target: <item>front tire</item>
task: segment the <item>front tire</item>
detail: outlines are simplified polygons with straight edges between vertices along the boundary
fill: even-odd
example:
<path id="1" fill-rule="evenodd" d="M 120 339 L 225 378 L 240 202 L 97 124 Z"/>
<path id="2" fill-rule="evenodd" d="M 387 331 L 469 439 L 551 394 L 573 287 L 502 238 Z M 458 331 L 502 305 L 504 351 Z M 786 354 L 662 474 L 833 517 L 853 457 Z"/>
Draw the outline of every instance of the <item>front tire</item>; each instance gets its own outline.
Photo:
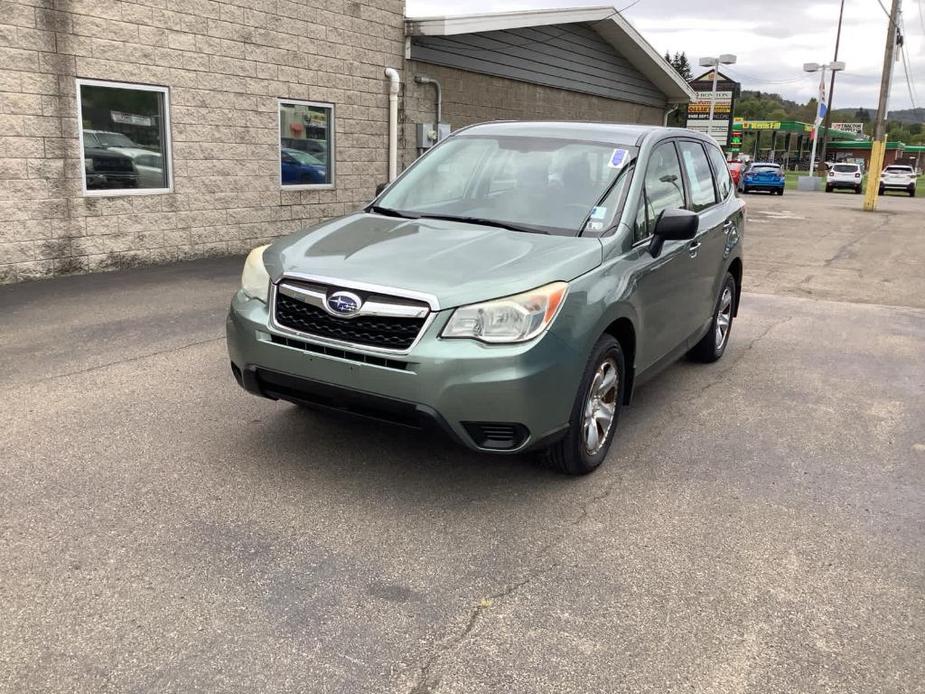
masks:
<path id="1" fill-rule="evenodd" d="M 597 469 L 605 459 L 613 440 L 623 403 L 625 383 L 625 363 L 620 343 L 610 335 L 604 335 L 597 342 L 585 369 L 571 413 L 567 432 L 564 437 L 543 452 L 546 461 L 563 473 L 570 475 L 585 475 Z"/>
<path id="2" fill-rule="evenodd" d="M 723 355 L 730 338 L 733 320 L 736 312 L 736 281 L 731 273 L 727 273 L 716 303 L 710 328 L 697 344 L 689 351 L 688 355 L 692 360 L 704 363 L 711 363 L 720 359 Z"/>

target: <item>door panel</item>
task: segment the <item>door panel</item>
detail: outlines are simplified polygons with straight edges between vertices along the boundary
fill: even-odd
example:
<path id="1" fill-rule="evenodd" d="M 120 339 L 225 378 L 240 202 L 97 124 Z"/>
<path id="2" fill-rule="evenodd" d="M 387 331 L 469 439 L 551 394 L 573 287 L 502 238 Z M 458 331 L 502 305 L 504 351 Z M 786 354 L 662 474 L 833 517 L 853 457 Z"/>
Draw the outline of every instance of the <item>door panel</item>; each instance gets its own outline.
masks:
<path id="1" fill-rule="evenodd" d="M 642 195 L 638 205 L 633 239 L 637 244 L 635 262 L 636 304 L 640 319 L 638 362 L 643 369 L 653 364 L 683 344 L 697 326 L 697 295 L 690 290 L 695 279 L 689 241 L 666 241 L 658 258 L 651 258 L 645 242 L 652 234 L 658 216 L 663 210 L 684 208 L 687 203 L 680 161 L 674 141 L 667 141 L 657 146 L 653 151 L 646 166 Z"/>

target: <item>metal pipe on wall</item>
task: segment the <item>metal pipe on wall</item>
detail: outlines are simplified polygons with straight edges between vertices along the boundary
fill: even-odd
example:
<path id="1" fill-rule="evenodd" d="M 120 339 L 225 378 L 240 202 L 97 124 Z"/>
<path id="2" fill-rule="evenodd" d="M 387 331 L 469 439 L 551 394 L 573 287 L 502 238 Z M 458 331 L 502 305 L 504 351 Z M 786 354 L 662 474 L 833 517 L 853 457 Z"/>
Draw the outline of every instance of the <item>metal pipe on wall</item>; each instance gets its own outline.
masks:
<path id="1" fill-rule="evenodd" d="M 388 134 L 388 180 L 391 181 L 395 179 L 397 175 L 398 143 L 398 97 L 400 86 L 400 77 L 398 71 L 390 67 L 385 69 L 384 74 L 389 80 L 389 111 Z"/>
<path id="2" fill-rule="evenodd" d="M 436 113 L 435 130 L 439 132 L 439 126 L 442 121 L 442 88 L 440 83 L 435 79 L 419 75 L 415 77 L 415 82 L 419 84 L 430 84 L 434 86 L 436 93 Z"/>

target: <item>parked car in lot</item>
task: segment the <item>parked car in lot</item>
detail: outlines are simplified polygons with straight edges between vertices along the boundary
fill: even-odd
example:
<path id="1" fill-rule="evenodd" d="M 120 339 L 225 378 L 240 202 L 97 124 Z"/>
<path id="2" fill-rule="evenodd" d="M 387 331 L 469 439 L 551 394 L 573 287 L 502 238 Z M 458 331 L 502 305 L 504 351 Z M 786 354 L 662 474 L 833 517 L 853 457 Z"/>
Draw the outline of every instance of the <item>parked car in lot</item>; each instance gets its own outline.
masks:
<path id="1" fill-rule="evenodd" d="M 601 465 L 613 440 L 620 414 L 640 384 L 684 354 L 704 363 L 720 359 L 728 344 L 741 289 L 744 203 L 737 198 L 721 151 L 711 139 L 688 130 L 586 123 L 504 122 L 460 129 L 419 159 L 363 209 L 252 250 L 245 263 L 241 289 L 234 295 L 226 324 L 231 369 L 240 386 L 256 395 L 418 426 L 431 423 L 473 450 L 500 453 L 540 450 L 565 473 L 584 474 Z"/>
<path id="2" fill-rule="evenodd" d="M 299 184 L 322 184 L 327 182 L 326 168 L 322 161 L 310 154 L 296 149 L 284 148 L 281 152 L 281 182 L 288 185 Z"/>
<path id="3" fill-rule="evenodd" d="M 84 160 L 86 184 L 88 190 L 123 188 L 136 188 L 138 184 L 138 173 L 131 158 L 119 152 L 84 146 Z"/>
<path id="4" fill-rule="evenodd" d="M 745 165 L 741 162 L 729 162 L 728 167 L 734 186 L 738 187 L 739 183 L 741 179 L 741 175 Z"/>
<path id="5" fill-rule="evenodd" d="M 742 173 L 739 188 L 743 193 L 747 193 L 758 190 L 763 190 L 773 194 L 784 195 L 785 177 L 779 164 L 768 162 L 754 162 Z"/>
<path id="6" fill-rule="evenodd" d="M 831 164 L 831 167 L 827 170 L 825 192 L 832 192 L 838 188 L 850 189 L 857 193 L 862 193 L 862 171 L 860 165 L 856 164 L 842 163 Z"/>
<path id="7" fill-rule="evenodd" d="M 882 195 L 887 191 L 892 190 L 902 191 L 907 193 L 911 197 L 915 196 L 916 184 L 916 174 L 914 170 L 911 166 L 903 165 L 891 165 L 884 168 L 881 173 L 879 185 L 879 194 Z"/>

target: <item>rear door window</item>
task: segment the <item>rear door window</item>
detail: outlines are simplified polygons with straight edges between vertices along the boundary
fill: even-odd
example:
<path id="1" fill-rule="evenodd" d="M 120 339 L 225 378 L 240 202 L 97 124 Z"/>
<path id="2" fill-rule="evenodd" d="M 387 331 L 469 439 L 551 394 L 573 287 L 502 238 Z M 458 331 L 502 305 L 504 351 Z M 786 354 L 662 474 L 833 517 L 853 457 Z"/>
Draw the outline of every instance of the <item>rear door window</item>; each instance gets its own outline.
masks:
<path id="1" fill-rule="evenodd" d="M 711 168 L 702 145 L 696 142 L 688 141 L 681 141 L 678 143 L 690 191 L 690 210 L 697 212 L 701 211 L 717 203 Z"/>
<path id="2" fill-rule="evenodd" d="M 729 168 L 721 152 L 716 148 L 708 145 L 706 149 L 713 167 L 715 179 L 720 200 L 724 200 L 728 197 L 732 190 L 732 182 L 729 169 L 733 167 L 739 171 L 741 168 L 741 164 L 733 164 Z"/>

